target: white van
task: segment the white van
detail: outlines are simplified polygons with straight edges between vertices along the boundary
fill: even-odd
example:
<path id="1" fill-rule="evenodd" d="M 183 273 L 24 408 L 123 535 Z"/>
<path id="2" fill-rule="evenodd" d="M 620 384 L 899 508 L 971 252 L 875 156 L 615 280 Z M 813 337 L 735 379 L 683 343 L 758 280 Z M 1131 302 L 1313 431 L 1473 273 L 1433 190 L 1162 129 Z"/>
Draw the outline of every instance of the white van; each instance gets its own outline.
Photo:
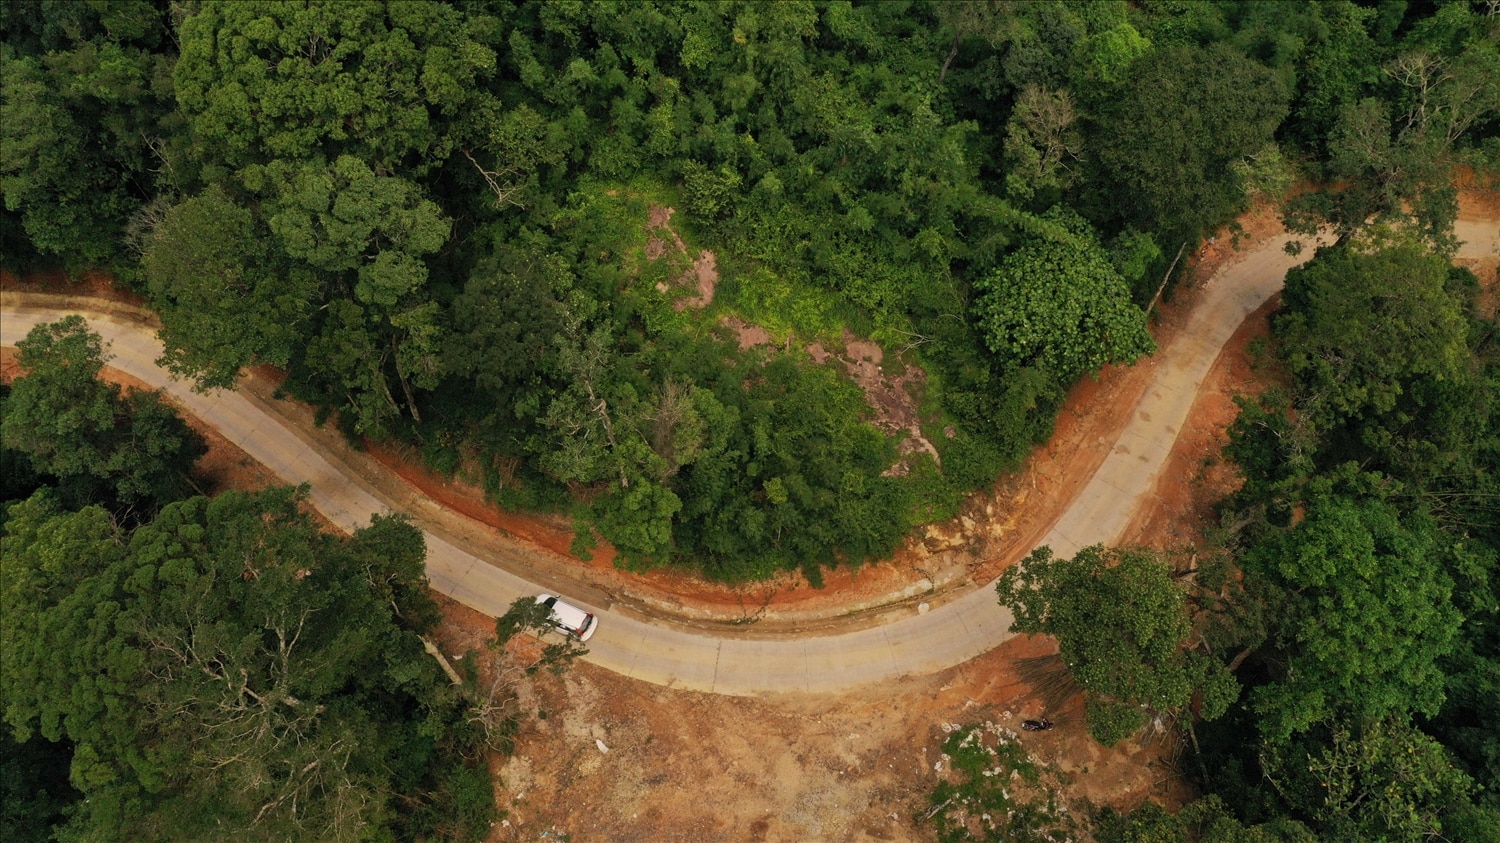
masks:
<path id="1" fill-rule="evenodd" d="M 593 634 L 597 626 L 595 615 L 585 611 L 555 596 L 540 593 L 535 599 L 537 603 L 547 606 L 550 610 L 550 619 L 555 626 L 569 636 L 585 643 Z"/>

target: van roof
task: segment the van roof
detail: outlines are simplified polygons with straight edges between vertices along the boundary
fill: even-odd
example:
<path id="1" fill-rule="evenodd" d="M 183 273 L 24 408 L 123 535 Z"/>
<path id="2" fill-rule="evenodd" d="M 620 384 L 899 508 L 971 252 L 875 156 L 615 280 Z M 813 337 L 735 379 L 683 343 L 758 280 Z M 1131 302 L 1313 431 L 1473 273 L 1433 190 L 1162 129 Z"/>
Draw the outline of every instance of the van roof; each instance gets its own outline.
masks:
<path id="1" fill-rule="evenodd" d="M 586 637 L 591 625 L 591 614 L 565 601 L 551 595 L 543 594 L 536 597 L 537 602 L 548 606 L 552 617 L 555 622 L 581 637 Z"/>

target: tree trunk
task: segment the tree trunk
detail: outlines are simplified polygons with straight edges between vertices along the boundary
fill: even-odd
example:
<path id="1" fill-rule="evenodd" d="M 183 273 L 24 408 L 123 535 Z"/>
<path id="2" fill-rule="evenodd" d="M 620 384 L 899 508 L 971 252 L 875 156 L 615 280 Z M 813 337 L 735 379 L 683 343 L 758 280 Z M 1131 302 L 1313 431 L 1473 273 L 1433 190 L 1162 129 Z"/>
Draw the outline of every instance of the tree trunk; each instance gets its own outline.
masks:
<path id="1" fill-rule="evenodd" d="M 395 366 L 399 381 L 408 403 L 408 407 L 414 421 L 420 424 L 422 421 L 414 394 L 407 379 L 401 371 L 399 360 L 399 351 L 396 347 L 396 339 L 392 337 L 393 354 L 396 360 Z"/>
<path id="2" fill-rule="evenodd" d="M 1242 664 L 1254 651 L 1254 647 L 1247 647 L 1235 656 L 1227 666 L 1227 670 L 1231 673 L 1235 672 Z"/>
<path id="3" fill-rule="evenodd" d="M 1177 264 L 1187 244 L 1185 241 L 1180 247 L 1173 262 L 1164 276 L 1161 283 L 1146 310 L 1145 315 L 1147 319 L 1159 300 L 1169 279 Z"/>
<path id="4" fill-rule="evenodd" d="M 952 61 L 955 59 L 959 51 L 959 39 L 957 33 L 955 33 L 951 50 L 942 66 L 939 79 L 939 85 L 943 84 L 947 73 Z"/>
<path id="5" fill-rule="evenodd" d="M 427 653 L 437 660 L 443 670 L 451 680 L 454 685 L 463 685 L 462 680 L 460 676 L 436 645 L 428 637 L 422 636 L 421 640 Z"/>

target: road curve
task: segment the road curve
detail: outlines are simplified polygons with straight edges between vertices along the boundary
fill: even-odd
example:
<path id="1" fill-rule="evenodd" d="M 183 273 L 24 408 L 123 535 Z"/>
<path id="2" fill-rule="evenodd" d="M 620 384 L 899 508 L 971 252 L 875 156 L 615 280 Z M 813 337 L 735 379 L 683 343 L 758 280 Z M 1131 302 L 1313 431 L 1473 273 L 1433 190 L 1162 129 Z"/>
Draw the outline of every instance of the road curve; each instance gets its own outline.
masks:
<path id="1" fill-rule="evenodd" d="M 987 585 L 929 610 L 858 631 L 791 637 L 725 637 L 653 623 L 577 599 L 602 617 L 586 660 L 619 674 L 671 687 L 731 695 L 794 691 L 826 692 L 932 672 L 968 661 L 1007 640 L 1012 619 Z M 196 393 L 153 363 L 163 351 L 151 330 L 129 318 L 89 309 L 18 304 L 8 295 L 0 306 L 0 343 L 11 345 L 37 324 L 78 312 L 109 343 L 110 365 L 167 393 L 287 482 L 310 485 L 312 505 L 345 531 L 367 524 L 371 515 L 399 508 L 412 513 L 426 534 L 428 575 L 433 588 L 488 615 L 501 614 L 513 599 L 547 589 L 500 566 L 525 572 L 529 564 L 521 553 L 493 564 L 470 554 L 462 537 L 435 526 L 408 502 L 392 501 L 331 455 L 312 445 L 253 400 L 237 392 Z M 1076 499 L 1042 541 L 1063 557 L 1094 543 L 1112 544 L 1150 494 L 1202 382 L 1225 343 L 1245 318 L 1279 289 L 1286 271 L 1301 261 L 1284 254 L 1285 237 L 1259 245 L 1211 278 L 1178 339 L 1141 364 L 1155 368 L 1153 379 L 1114 448 Z M 1459 224 L 1466 257 L 1500 252 L 1500 233 L 1492 222 Z"/>

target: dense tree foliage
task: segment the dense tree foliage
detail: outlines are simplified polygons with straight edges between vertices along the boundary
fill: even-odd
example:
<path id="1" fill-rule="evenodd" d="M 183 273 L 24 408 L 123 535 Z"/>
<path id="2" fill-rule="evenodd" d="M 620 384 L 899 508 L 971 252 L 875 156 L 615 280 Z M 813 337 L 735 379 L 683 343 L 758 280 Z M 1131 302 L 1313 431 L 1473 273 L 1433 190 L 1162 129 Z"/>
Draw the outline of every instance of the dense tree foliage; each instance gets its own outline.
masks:
<path id="1" fill-rule="evenodd" d="M 162 316 L 167 364 L 207 386 L 229 385 L 240 367 L 265 362 L 289 369 L 288 390 L 333 414 L 348 434 L 411 439 L 442 469 L 475 471 L 503 503 L 569 507 L 633 564 L 684 563 L 726 580 L 888 553 L 909 525 L 952 513 L 963 492 L 990 482 L 1044 436 L 1068 386 L 1106 361 L 1130 361 L 1151 348 L 1139 315 L 1177 254 L 1242 208 L 1248 192 L 1284 190 L 1294 163 L 1338 186 L 1308 193 L 1290 217 L 1305 228 L 1329 219 L 1349 233 L 1373 213 L 1416 213 L 1435 243 L 1452 217 L 1446 168 L 1495 150 L 1494 16 L 1482 5 L 1199 3 L 1048 2 L 518 3 L 47 2 L 18 0 L 4 9 L 3 231 L 6 260 L 19 267 L 53 254 L 75 265 L 108 263 L 149 295 Z M 837 352 L 853 333 L 879 341 L 895 368 L 921 366 L 922 457 L 877 424 L 838 361 L 801 353 L 812 342 Z M 764 327 L 773 343 L 741 349 L 724 325 Z M 718 279 L 712 298 L 691 295 L 707 247 Z"/>
<path id="2" fill-rule="evenodd" d="M 1117 99 L 1101 109 L 1098 119 L 1093 201 L 1141 230 L 1157 232 L 1168 245 L 1196 239 L 1204 230 L 1233 215 L 1244 194 L 1235 165 L 1266 148 L 1286 113 L 1286 95 L 1270 70 L 1225 44 L 1207 48 L 1175 45 L 1152 51 L 1138 61 Z"/>
<path id="3" fill-rule="evenodd" d="M 323 535 L 302 511 L 294 489 L 252 495 L 234 492 L 167 505 L 154 520 L 127 532 L 96 506 L 66 513 L 45 491 L 11 508 L 4 544 L 5 720 L 23 740 L 34 732 L 73 745 L 71 781 L 88 798 L 72 808 L 66 833 L 81 838 L 181 839 L 226 834 L 242 839 L 370 839 L 381 827 L 417 837 L 445 824 L 466 776 L 487 776 L 460 761 L 477 739 L 465 724 L 465 701 L 428 656 L 419 637 L 436 618 L 425 588 L 423 543 L 417 530 L 398 520 L 379 519 L 347 540 Z"/>
<path id="4" fill-rule="evenodd" d="M 1290 204 L 1288 221 L 1307 234 L 1324 222 L 1346 237 L 1371 219 L 1415 221 L 1429 244 L 1444 252 L 1452 250 L 1451 226 L 1458 209 L 1450 171 L 1466 145 L 1481 142 L 1487 146 L 1475 160 L 1494 168 L 1498 146 L 1493 132 L 1500 107 L 1500 52 L 1495 12 L 1490 8 L 1482 18 L 1472 3 L 1444 3 L 1431 17 L 1411 22 L 1410 29 L 1374 72 L 1365 64 L 1363 86 L 1342 82 L 1321 93 L 1319 106 L 1326 131 L 1327 157 L 1321 168 L 1329 187 L 1305 194 Z M 1341 39 L 1352 45 L 1360 36 L 1347 25 Z M 1350 62 L 1347 54 L 1329 64 Z"/>
<path id="5" fill-rule="evenodd" d="M 1329 226 L 1339 243 L 1290 276 L 1273 337 L 1286 385 L 1245 404 L 1229 449 L 1246 482 L 1225 508 L 1228 539 L 1214 566 L 1172 568 L 1130 551 L 1086 551 L 1073 560 L 1035 559 L 1007 582 L 1024 624 L 1059 636 L 1090 693 L 1098 735 L 1128 733 L 1140 706 L 1223 717 L 1202 726 L 1204 803 L 1176 818 L 1148 810 L 1100 833 L 1127 839 L 1282 840 L 1483 839 L 1500 827 L 1497 719 L 1500 397 L 1494 314 L 1480 312 L 1473 277 L 1452 268 L 1455 164 L 1493 181 L 1500 160 L 1500 15 L 1494 2 L 1081 2 L 347 2 L 13 0 L 0 7 L 0 248 L 7 269 L 109 267 L 150 299 L 162 318 L 167 365 L 207 387 L 228 385 L 250 363 L 286 367 L 287 391 L 314 404 L 350 435 L 407 439 L 444 471 L 472 471 L 506 505 L 571 509 L 584 547 L 599 532 L 629 565 L 682 564 L 729 581 L 886 555 L 916 523 L 947 516 L 1046 435 L 1069 385 L 1105 364 L 1149 352 L 1142 310 L 1201 236 L 1232 219 L 1253 192 L 1278 198 L 1298 176 L 1308 185 L 1283 207 L 1288 226 L 1305 235 Z M 6 716 L 63 742 L 18 745 L 46 779 L 62 751 L 87 802 L 68 828 L 123 821 L 140 837 L 187 836 L 212 802 L 252 836 L 451 833 L 435 806 L 488 799 L 446 761 L 470 740 L 412 642 L 424 624 L 413 590 L 373 593 L 367 573 L 384 564 L 411 583 L 416 549 L 402 525 L 382 522 L 348 541 L 316 537 L 284 494 L 176 502 L 199 444 L 158 398 L 97 383 L 104 350 L 73 322 L 21 342 L 24 376 L 6 395 L 0 480 L 8 501 L 7 584 L 6 648 L 25 633 L 61 643 L 6 666 Z M 915 427 L 888 424 L 848 375 L 852 339 L 879 342 L 884 376 L 918 367 Z M 160 609 L 180 610 L 246 681 L 170 656 L 183 631 Z M 277 662 L 275 618 L 306 611 L 309 635 Z M 44 666 L 80 691 L 11 679 Z M 229 570 L 254 536 L 275 559 Z M 43 786 L 19 796 L 47 812 L 64 791 Z M 12 568 L 46 593 L 12 593 Z M 361 620 L 333 633 L 331 611 Z M 296 766 L 316 746 L 328 763 Z M 226 776 L 194 776 L 218 758 Z M 224 593 L 190 599 L 209 580 Z"/>
<path id="6" fill-rule="evenodd" d="M 1282 310 L 1273 318 L 1274 353 L 1286 383 L 1256 401 L 1244 401 L 1228 449 L 1246 481 L 1224 504 L 1226 572 L 1194 580 L 1215 598 L 1193 621 L 1246 690 L 1220 719 L 1201 725 L 1193 741 L 1206 799 L 1173 817 L 1152 809 L 1102 818 L 1100 839 L 1361 841 L 1490 840 L 1500 833 L 1500 807 L 1494 787 L 1500 757 L 1492 728 L 1500 654 L 1496 648 L 1500 530 L 1494 498 L 1500 371 L 1490 350 L 1497 323 L 1474 294 L 1471 274 L 1449 268 L 1439 244 L 1411 225 L 1396 234 L 1384 224 L 1355 231 L 1288 276 Z M 1148 626 L 1159 613 L 1140 611 L 1136 623 Z"/>
<path id="7" fill-rule="evenodd" d="M 1060 657 L 1085 694 L 1089 731 L 1099 742 L 1111 745 L 1134 734 L 1145 723 L 1144 711 L 1171 713 L 1185 708 L 1195 693 L 1201 694 L 1202 714 L 1208 720 L 1220 716 L 1238 694 L 1238 688 L 1221 663 L 1188 647 L 1193 625 L 1186 591 L 1174 581 L 1168 564 L 1147 551 L 1112 550 L 1093 545 L 1067 560 L 1054 559 L 1049 548 L 1040 548 L 1004 574 L 996 586 L 1001 602 L 1014 612 L 1013 632 L 1051 635 L 1059 641 Z"/>
<path id="8" fill-rule="evenodd" d="M 1208 781 L 1246 822 L 1293 815 L 1328 840 L 1488 839 L 1500 825 L 1492 783 L 1497 766 L 1492 730 L 1474 727 L 1494 715 L 1496 575 L 1500 554 L 1493 494 L 1500 381 L 1493 358 L 1483 352 L 1496 331 L 1492 313 L 1482 319 L 1458 272 L 1448 272 L 1443 259 L 1413 242 L 1379 230 L 1348 239 L 1289 276 L 1283 311 L 1275 318 L 1276 355 L 1291 380 L 1285 394 L 1246 404 L 1232 431 L 1231 451 L 1247 481 L 1225 509 L 1235 528 L 1243 577 L 1242 616 L 1257 619 L 1240 630 L 1247 656 L 1238 674 L 1251 689 L 1223 726 L 1204 730 Z M 1274 785 L 1272 793 L 1257 787 L 1258 776 Z"/>
<path id="9" fill-rule="evenodd" d="M 1280 395 L 1245 404 L 1228 448 L 1247 481 L 1225 504 L 1225 546 L 1193 553 L 1193 568 L 1173 568 L 1143 552 L 1089 548 L 1071 560 L 1054 560 L 1044 547 L 1000 579 L 999 594 L 1015 613 L 1017 631 L 1055 635 L 1069 674 L 1084 691 L 1090 733 L 1106 744 L 1129 734 L 1141 724 L 1140 705 L 1181 708 L 1192 683 L 1206 677 L 1187 719 L 1205 798 L 1173 816 L 1149 806 L 1128 815 L 1104 812 L 1094 829 L 1100 840 L 1402 841 L 1492 839 L 1500 825 L 1493 788 L 1500 757 L 1492 728 L 1500 661 L 1495 642 L 1500 546 L 1494 496 L 1497 366 L 1485 350 L 1495 335 L 1494 315 L 1479 319 L 1478 301 L 1429 247 L 1378 228 L 1323 251 L 1289 277 L 1283 310 L 1275 317 L 1275 355 L 1289 382 Z"/>
<path id="10" fill-rule="evenodd" d="M 1400 237 L 1391 242 L 1380 233 L 1321 255 L 1319 259 L 1288 274 L 1284 298 L 1287 310 L 1275 323 L 1278 346 L 1297 385 L 1297 440 L 1318 440 L 1324 468 L 1354 458 L 1370 469 L 1395 473 L 1410 479 L 1445 475 L 1463 465 L 1483 426 L 1480 376 L 1469 348 L 1470 329 L 1459 281 L 1443 259 Z"/>
<path id="11" fill-rule="evenodd" d="M 126 234 L 132 216 L 152 197 L 146 188 L 153 171 L 171 171 L 168 137 L 175 123 L 171 76 L 174 59 L 166 5 L 145 0 L 63 3 L 21 0 L 4 6 L 0 70 L 4 94 L 0 101 L 0 193 L 4 198 L 4 225 L 22 227 L 27 239 L 7 237 L 7 245 L 27 245 L 33 254 L 49 255 L 71 266 L 105 265 L 128 255 Z"/>
<path id="12" fill-rule="evenodd" d="M 99 338 L 76 317 L 40 326 L 18 344 L 25 374 L 5 390 L 4 502 L 0 568 L 0 714 L 7 722 L 0 776 L 7 839 L 194 839 L 227 835 L 240 839 L 477 839 L 485 834 L 495 806 L 483 752 L 498 747 L 519 721 L 512 684 L 480 692 L 475 676 L 459 677 L 423 636 L 438 619 L 426 585 L 422 534 L 401 519 L 380 517 L 348 539 L 324 534 L 309 515 L 302 492 L 292 489 L 187 498 L 186 474 L 204 446 L 154 392 L 128 395 L 96 379 L 105 360 Z M 571 650 L 549 658 L 565 665 Z"/>
<path id="13" fill-rule="evenodd" d="M 17 361 L 27 373 L 14 381 L 0 420 L 0 442 L 25 456 L 32 470 L 56 477 L 64 498 L 75 504 L 86 502 L 114 503 L 147 511 L 185 495 L 189 487 L 189 471 L 205 450 L 204 444 L 158 393 L 138 390 L 125 391 L 97 379 L 106 359 L 99 337 L 89 331 L 81 317 L 73 316 L 58 322 L 38 326 L 17 343 Z"/>
<path id="14" fill-rule="evenodd" d="M 1282 613 L 1274 643 L 1285 663 L 1257 692 L 1256 706 L 1265 735 L 1280 740 L 1334 717 L 1355 722 L 1379 720 L 1399 711 L 1435 715 L 1442 698 L 1442 674 L 1437 662 L 1450 651 L 1461 617 L 1451 603 L 1451 583 L 1439 563 L 1446 551 L 1430 526 L 1401 522 L 1392 508 L 1374 501 L 1333 497 L 1312 501 L 1305 518 L 1287 533 L 1269 536 L 1245 555 L 1244 567 L 1269 594 L 1264 596 Z"/>
<path id="15" fill-rule="evenodd" d="M 52 839 L 52 830 L 64 820 L 67 807 L 81 797 L 69 783 L 68 755 L 38 736 L 28 741 L 17 741 L 10 729 L 0 729 L 0 831 L 7 840 L 23 843 L 44 843 Z"/>
<path id="16" fill-rule="evenodd" d="M 311 270 L 269 257 L 262 244 L 267 232 L 260 230 L 251 211 L 235 203 L 222 188 L 215 186 L 174 206 L 159 221 L 143 257 L 143 267 L 164 326 L 160 334 L 166 349 L 165 362 L 175 372 L 196 377 L 204 387 L 232 387 L 241 366 L 251 363 L 288 364 L 301 338 L 298 327 L 309 318 L 308 311 L 318 283 Z"/>

